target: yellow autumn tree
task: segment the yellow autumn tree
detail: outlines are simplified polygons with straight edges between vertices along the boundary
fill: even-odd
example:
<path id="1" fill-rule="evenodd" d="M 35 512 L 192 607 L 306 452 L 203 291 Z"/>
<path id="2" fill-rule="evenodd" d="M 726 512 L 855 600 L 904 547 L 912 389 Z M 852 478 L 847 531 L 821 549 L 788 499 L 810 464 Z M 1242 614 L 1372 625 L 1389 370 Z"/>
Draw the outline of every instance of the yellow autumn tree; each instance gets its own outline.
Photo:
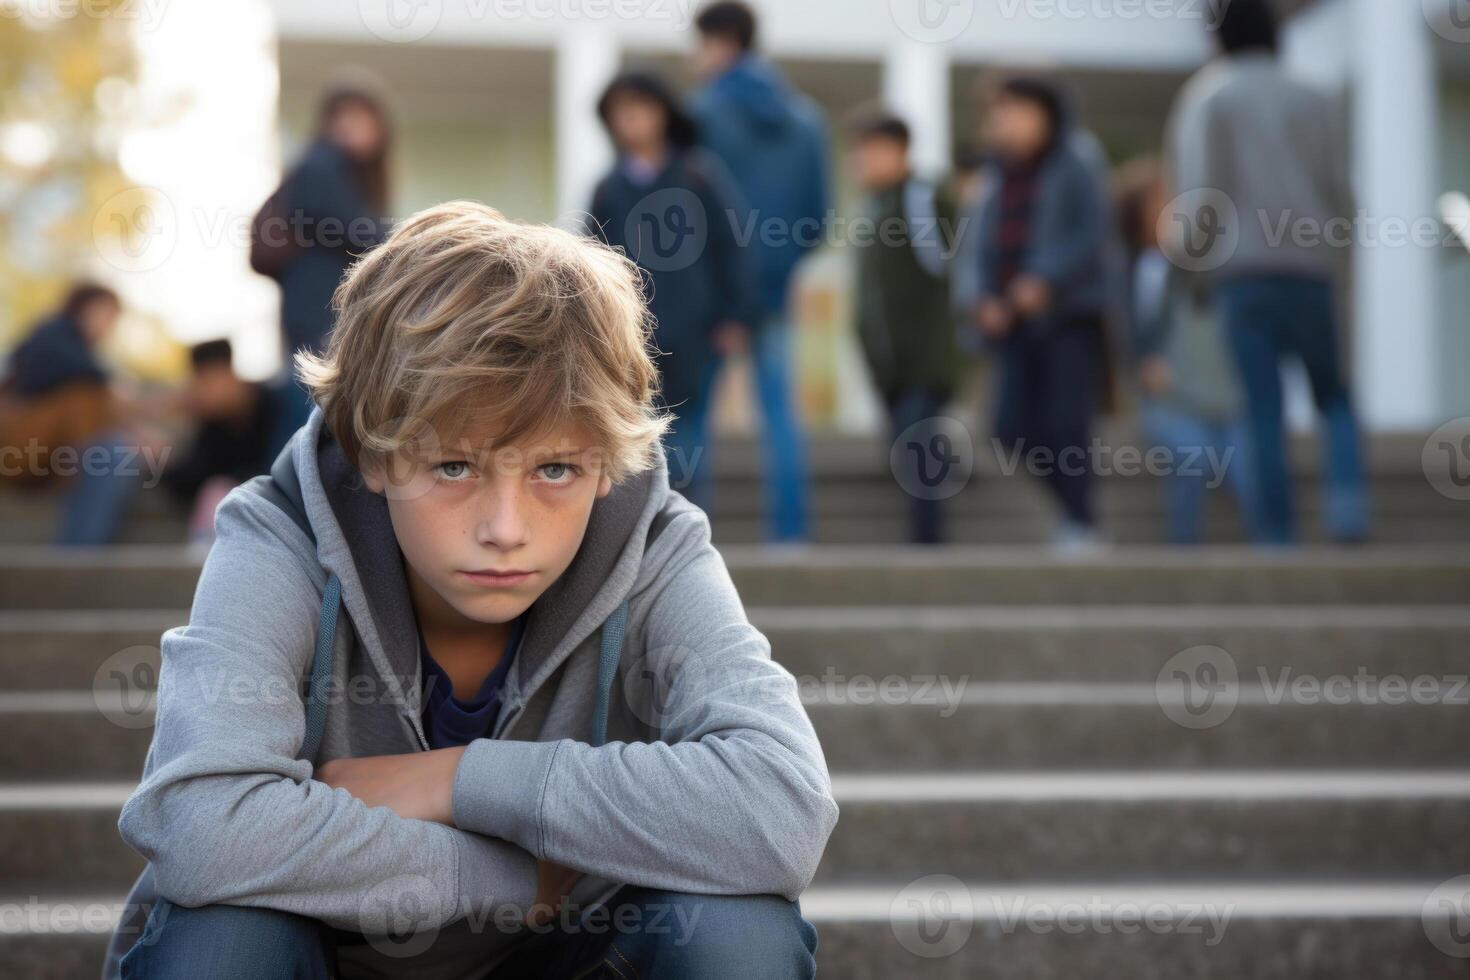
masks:
<path id="1" fill-rule="evenodd" d="M 130 18 L 117 12 L 128 9 L 124 0 L 87 0 L 75 3 L 39 4 L 31 0 L 0 0 L 0 287 L 0 348 L 9 347 L 32 322 L 56 302 L 70 279 L 86 273 L 94 256 L 93 223 L 96 202 L 127 186 L 117 162 L 118 143 L 132 104 L 135 72 Z"/>

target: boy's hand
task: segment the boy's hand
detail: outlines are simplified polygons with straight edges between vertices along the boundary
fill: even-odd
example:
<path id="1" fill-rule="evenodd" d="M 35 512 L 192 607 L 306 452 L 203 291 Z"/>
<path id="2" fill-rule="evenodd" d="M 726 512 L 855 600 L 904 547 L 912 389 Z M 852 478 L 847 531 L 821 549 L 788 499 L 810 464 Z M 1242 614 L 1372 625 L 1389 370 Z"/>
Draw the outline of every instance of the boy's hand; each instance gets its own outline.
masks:
<path id="1" fill-rule="evenodd" d="M 539 925 L 552 919 L 583 873 L 545 860 L 538 860 L 538 886 L 535 902 L 527 914 L 527 922 L 532 925 Z"/>
<path id="2" fill-rule="evenodd" d="M 987 337 L 993 340 L 1001 340 L 1010 333 L 1014 324 L 1014 318 L 1009 308 L 1001 301 L 992 297 L 984 300 L 976 310 L 974 318 L 981 332 Z"/>
<path id="3" fill-rule="evenodd" d="M 739 321 L 725 320 L 716 325 L 712 335 L 712 346 L 719 355 L 729 357 L 743 352 L 750 347 L 750 329 Z"/>
<path id="4" fill-rule="evenodd" d="M 1051 304 L 1051 291 L 1047 281 L 1038 276 L 1027 275 L 1017 278 L 1010 288 L 1010 299 L 1015 310 L 1021 317 L 1036 317 L 1047 311 Z"/>
<path id="5" fill-rule="evenodd" d="M 333 760 L 316 768 L 315 779 L 335 788 L 342 788 L 370 806 L 386 806 L 405 818 L 452 824 L 452 799 L 454 778 L 464 747 L 460 746 L 424 752 Z"/>
<path id="6" fill-rule="evenodd" d="M 1167 360 L 1159 355 L 1151 355 L 1139 363 L 1139 383 L 1147 395 L 1160 396 L 1171 390 L 1173 386 L 1172 374 Z"/>

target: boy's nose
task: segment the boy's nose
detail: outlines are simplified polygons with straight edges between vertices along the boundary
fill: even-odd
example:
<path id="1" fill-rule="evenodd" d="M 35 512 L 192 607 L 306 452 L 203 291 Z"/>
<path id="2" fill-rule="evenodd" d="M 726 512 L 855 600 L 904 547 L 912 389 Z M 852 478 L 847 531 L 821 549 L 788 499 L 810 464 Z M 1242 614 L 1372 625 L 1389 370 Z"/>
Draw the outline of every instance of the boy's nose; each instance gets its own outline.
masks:
<path id="1" fill-rule="evenodd" d="M 522 497 L 517 486 L 489 487 L 482 496 L 476 533 L 478 542 L 484 545 L 506 550 L 514 548 L 526 543 L 528 524 L 522 512 Z"/>

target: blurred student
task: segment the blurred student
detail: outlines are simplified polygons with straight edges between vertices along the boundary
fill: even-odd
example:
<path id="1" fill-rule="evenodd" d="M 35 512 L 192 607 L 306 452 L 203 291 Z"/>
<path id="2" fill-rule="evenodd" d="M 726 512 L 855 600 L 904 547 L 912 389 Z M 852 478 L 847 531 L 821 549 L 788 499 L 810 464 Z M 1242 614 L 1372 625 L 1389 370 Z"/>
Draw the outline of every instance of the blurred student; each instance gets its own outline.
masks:
<path id="1" fill-rule="evenodd" d="M 1118 177 L 1118 223 L 1128 250 L 1131 324 L 1138 384 L 1143 396 L 1140 413 L 1145 434 L 1158 446 L 1168 449 L 1171 463 L 1166 485 L 1167 540 L 1178 545 L 1199 543 L 1205 491 L 1223 480 L 1235 495 L 1246 534 L 1254 536 L 1253 507 L 1254 480 L 1250 474 L 1249 445 L 1242 416 L 1242 396 L 1218 312 L 1198 281 L 1171 264 L 1160 247 L 1157 230 L 1168 200 L 1161 168 L 1155 159 L 1139 159 L 1120 169 Z"/>
<path id="2" fill-rule="evenodd" d="M 617 162 L 596 188 L 590 210 L 600 238 L 624 251 L 644 273 L 659 355 L 663 405 L 678 417 L 665 439 L 671 485 L 708 510 L 711 493 L 710 466 L 701 465 L 708 446 L 708 376 L 716 359 L 716 337 L 746 332 L 758 316 L 749 251 L 739 249 L 730 215 L 739 211 L 738 193 L 719 159 L 695 146 L 696 126 L 662 78 L 649 73 L 629 72 L 614 78 L 599 100 L 598 111 L 617 152 Z"/>
<path id="3" fill-rule="evenodd" d="M 131 403 L 119 393 L 96 351 L 114 331 L 122 310 L 119 298 L 111 289 L 93 282 L 79 282 L 71 288 L 61 308 L 35 328 L 12 352 L 0 396 L 0 444 L 9 456 L 4 467 L 6 478 L 36 487 L 54 485 L 64 479 L 67 485 L 55 541 L 61 545 L 94 546 L 112 542 L 138 482 L 125 476 L 120 461 L 138 458 L 139 452 L 127 453 L 139 441 L 128 433 Z M 62 462 L 61 451 L 73 462 Z"/>
<path id="4" fill-rule="evenodd" d="M 787 542 L 808 538 L 808 494 L 804 444 L 792 392 L 790 287 L 799 259 L 822 243 L 829 204 L 827 144 L 823 114 L 809 99 L 793 89 L 777 69 L 755 53 L 756 18 L 747 4 L 725 0 L 707 5 L 696 18 L 699 42 L 694 65 L 706 82 L 691 102 L 703 145 L 715 153 L 732 173 L 747 210 L 737 216 L 745 247 L 756 253 L 760 318 L 748 335 L 733 330 L 716 335 L 719 353 L 731 354 L 749 343 L 764 426 L 762 432 L 766 502 L 773 540 Z M 719 367 L 716 362 L 705 383 L 712 387 Z"/>
<path id="5" fill-rule="evenodd" d="M 1277 60 L 1277 24 L 1266 0 L 1234 0 L 1221 11 L 1214 33 L 1220 54 L 1184 86 L 1169 122 L 1168 149 L 1173 194 L 1212 191 L 1232 203 L 1239 216 L 1239 241 L 1218 263 L 1205 251 L 1201 261 L 1208 264 L 1247 398 L 1246 416 L 1254 448 L 1260 519 L 1265 540 L 1285 544 L 1296 538 L 1284 432 L 1280 362 L 1289 355 L 1303 362 L 1323 422 L 1327 530 L 1336 540 L 1357 541 L 1368 535 L 1368 504 L 1357 424 L 1340 361 L 1333 288 L 1338 265 L 1327 243 L 1299 241 L 1289 233 L 1275 239 L 1272 229 L 1307 220 L 1320 229 L 1353 214 L 1342 113 L 1331 98 L 1289 77 Z M 1171 215 L 1176 248 L 1198 250 L 1219 236 L 1201 207 L 1196 213 Z"/>
<path id="6" fill-rule="evenodd" d="M 278 405 L 263 386 L 242 379 L 234 372 L 230 341 L 222 339 L 199 344 L 190 349 L 191 373 L 183 404 L 195 428 L 190 444 L 164 468 L 162 483 L 176 499 L 191 509 L 189 535 L 192 542 L 207 542 L 213 539 L 215 507 L 231 489 L 268 469 L 270 442 Z"/>
<path id="7" fill-rule="evenodd" d="M 913 468 L 901 482 L 909 493 L 911 542 L 932 545 L 943 541 L 941 503 L 920 493 L 932 462 L 927 455 L 931 438 L 940 434 L 936 424 L 958 381 L 958 358 L 950 310 L 946 263 L 955 214 L 952 204 L 929 183 L 915 176 L 909 161 L 910 130 L 904 120 L 884 112 L 863 118 L 854 123 L 853 170 L 865 196 L 862 207 L 865 224 L 874 231 L 857 240 L 857 331 L 871 374 L 888 415 L 891 442 L 916 425 L 912 438 L 918 449 L 902 456 Z"/>
<path id="8" fill-rule="evenodd" d="M 1004 450 L 1047 482 L 1064 516 L 1052 540 L 1064 552 L 1098 547 L 1089 444 L 1105 376 L 1105 317 L 1111 294 L 1108 278 L 1109 210 L 1095 160 L 1084 148 L 1090 144 L 1074 133 L 1062 95 L 1048 80 L 1016 76 L 996 84 L 986 115 L 986 133 L 995 158 L 970 234 L 974 235 L 965 276 L 970 319 L 966 346 L 975 346 L 975 337 L 995 351 L 999 376 L 995 417 L 996 439 Z"/>
<path id="9" fill-rule="evenodd" d="M 335 320 L 331 305 L 333 293 L 353 260 L 385 239 L 388 222 L 385 216 L 389 193 L 388 159 L 392 134 L 387 108 L 367 84 L 352 83 L 331 88 L 321 100 L 315 139 L 256 217 L 252 237 L 251 262 L 256 271 L 276 279 L 281 287 L 281 323 L 287 366 L 279 396 L 281 404 L 272 444 L 279 448 L 307 419 L 311 406 L 307 394 L 290 372 L 291 354 L 301 350 L 321 353 Z"/>

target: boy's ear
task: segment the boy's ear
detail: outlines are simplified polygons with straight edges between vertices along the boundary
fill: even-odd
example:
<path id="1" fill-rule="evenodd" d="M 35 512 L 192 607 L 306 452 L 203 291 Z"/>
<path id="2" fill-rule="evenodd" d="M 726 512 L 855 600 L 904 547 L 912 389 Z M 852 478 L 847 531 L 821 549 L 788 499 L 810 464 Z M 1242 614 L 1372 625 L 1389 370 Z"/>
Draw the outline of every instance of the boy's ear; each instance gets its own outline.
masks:
<path id="1" fill-rule="evenodd" d="M 599 479 L 599 483 L 596 496 L 599 498 L 605 497 L 610 491 L 612 487 L 611 477 L 606 474 L 602 474 Z"/>
<path id="2" fill-rule="evenodd" d="M 371 492 L 381 495 L 385 489 L 381 470 L 377 465 L 370 464 L 361 468 L 360 472 L 364 483 Z"/>

